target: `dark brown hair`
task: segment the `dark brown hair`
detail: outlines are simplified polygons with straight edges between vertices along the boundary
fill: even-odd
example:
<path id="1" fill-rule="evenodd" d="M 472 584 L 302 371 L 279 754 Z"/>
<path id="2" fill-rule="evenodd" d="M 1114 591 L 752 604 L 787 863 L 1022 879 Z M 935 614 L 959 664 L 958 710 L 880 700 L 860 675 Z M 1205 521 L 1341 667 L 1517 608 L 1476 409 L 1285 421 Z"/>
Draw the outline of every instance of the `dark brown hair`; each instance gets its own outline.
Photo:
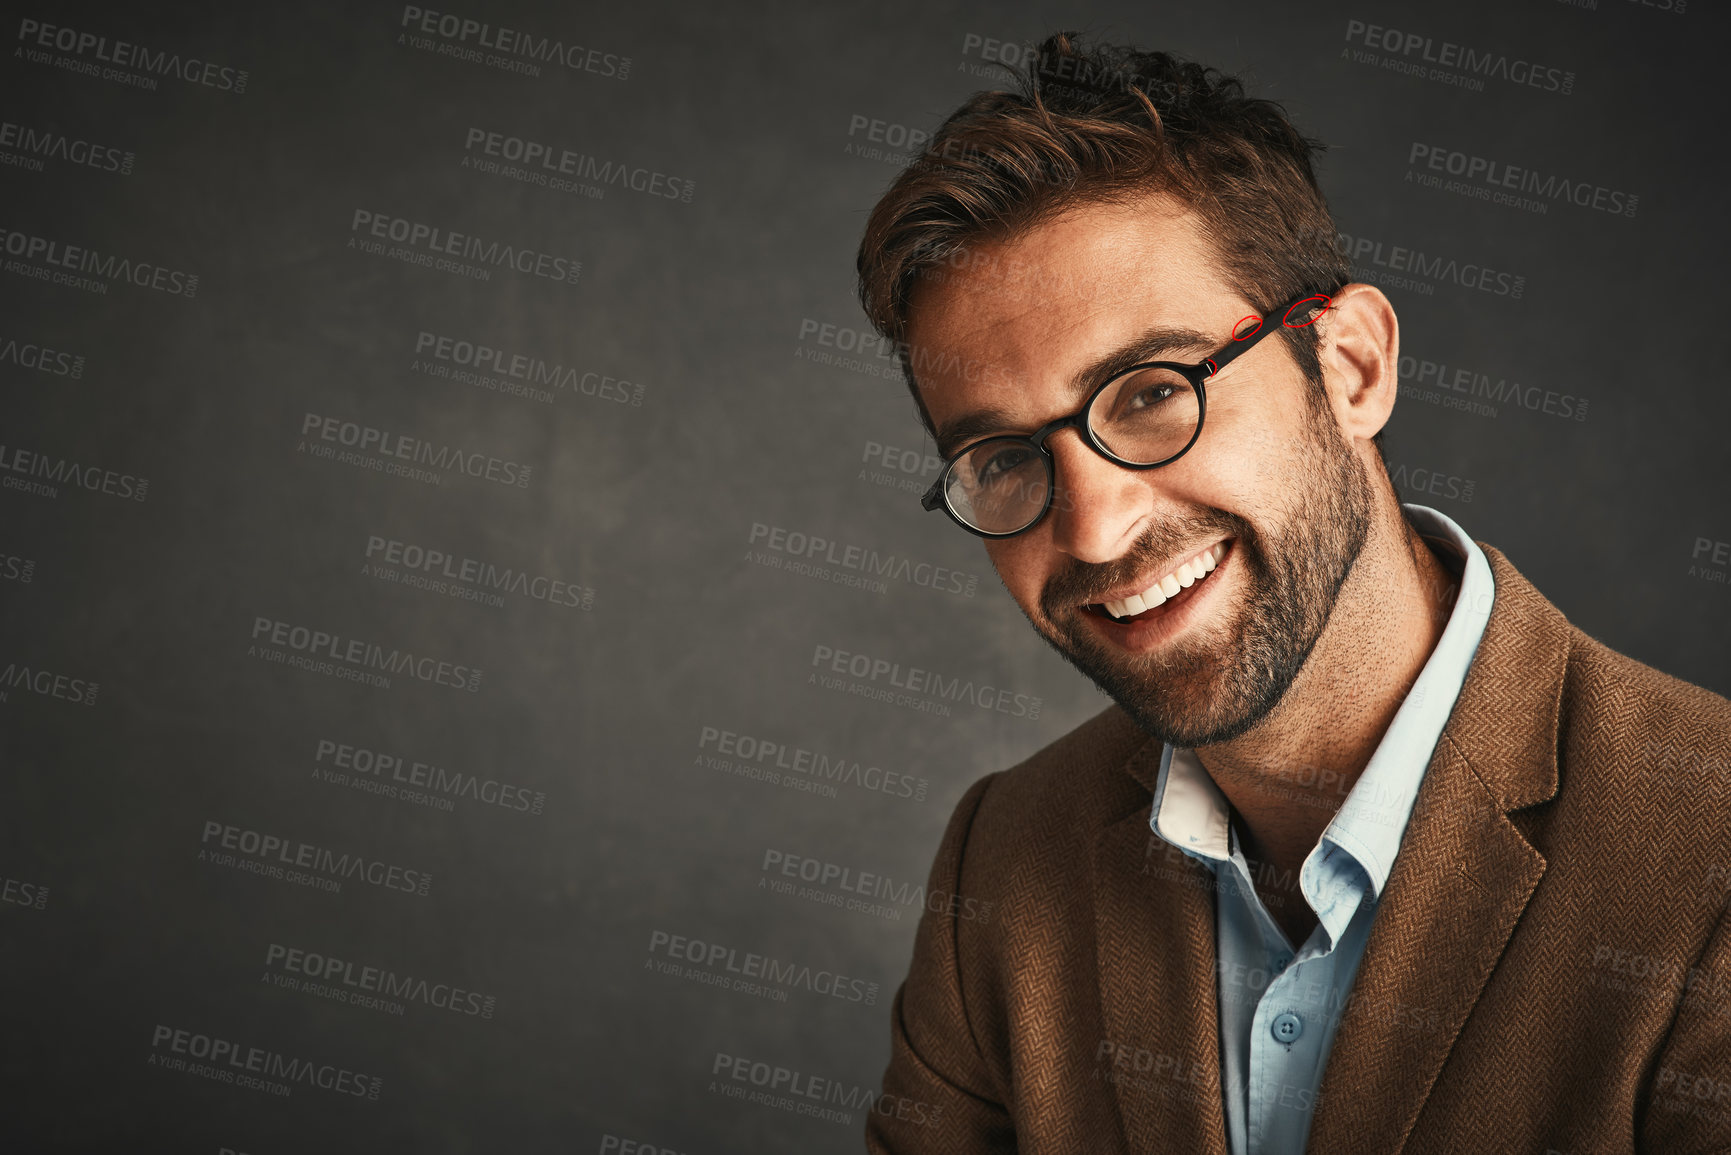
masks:
<path id="1" fill-rule="evenodd" d="M 1056 33 L 1028 54 L 1014 91 L 977 92 L 946 120 L 917 160 L 901 173 L 872 211 L 858 252 L 859 294 L 872 326 L 894 343 L 923 424 L 936 435 L 915 381 L 917 353 L 905 343 L 911 302 L 918 285 L 979 263 L 981 246 L 1014 238 L 1067 209 L 1081 204 L 1130 201 L 1154 193 L 1167 193 L 1195 212 L 1230 281 L 1261 314 L 1307 292 L 1333 292 L 1350 279 L 1350 265 L 1336 248 L 1336 232 L 1310 162 L 1325 146 L 1300 134 L 1274 102 L 1246 97 L 1240 80 L 1170 54 L 1103 45 L 1083 51 L 1070 33 Z M 1316 332 L 1308 327 L 1282 331 L 1298 366 L 1319 393 L 1323 382 Z"/>

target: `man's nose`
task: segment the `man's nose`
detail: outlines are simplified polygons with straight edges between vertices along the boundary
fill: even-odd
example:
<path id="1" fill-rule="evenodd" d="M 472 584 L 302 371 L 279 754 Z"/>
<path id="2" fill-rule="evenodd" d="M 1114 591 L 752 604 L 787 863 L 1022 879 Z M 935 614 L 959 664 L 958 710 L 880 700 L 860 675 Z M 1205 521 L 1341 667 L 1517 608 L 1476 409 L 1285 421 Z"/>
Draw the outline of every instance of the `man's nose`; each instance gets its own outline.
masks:
<path id="1" fill-rule="evenodd" d="M 1058 431 L 1045 443 L 1053 458 L 1055 478 L 1050 517 L 1054 547 L 1087 563 L 1100 564 L 1122 557 L 1153 505 L 1147 478 L 1151 471 L 1128 470 L 1105 458 L 1086 443 L 1080 430 L 1072 428 Z"/>

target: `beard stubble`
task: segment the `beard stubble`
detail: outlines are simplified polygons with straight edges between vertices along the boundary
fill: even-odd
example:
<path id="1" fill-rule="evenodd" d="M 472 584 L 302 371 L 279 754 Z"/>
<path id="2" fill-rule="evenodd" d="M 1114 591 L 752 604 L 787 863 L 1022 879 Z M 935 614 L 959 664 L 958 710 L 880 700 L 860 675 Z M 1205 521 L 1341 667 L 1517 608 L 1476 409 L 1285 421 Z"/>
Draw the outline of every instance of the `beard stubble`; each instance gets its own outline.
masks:
<path id="1" fill-rule="evenodd" d="M 1195 748 L 1235 738 L 1252 728 L 1280 702 L 1326 626 L 1341 589 L 1369 534 L 1373 496 L 1363 462 L 1334 433 L 1328 414 L 1313 395 L 1308 400 L 1301 454 L 1279 530 L 1262 527 L 1215 506 L 1149 526 L 1124 556 L 1102 566 L 1076 562 L 1049 578 L 1040 598 L 1046 624 L 1029 617 L 1033 626 L 1064 658 L 1114 700 L 1149 734 L 1176 747 Z M 1081 605 L 1142 574 L 1162 559 L 1185 555 L 1176 546 L 1217 540 L 1224 535 L 1234 538 L 1232 549 L 1243 578 L 1239 599 L 1221 623 L 1195 628 L 1154 655 L 1132 655 L 1101 639 L 1083 619 Z"/>

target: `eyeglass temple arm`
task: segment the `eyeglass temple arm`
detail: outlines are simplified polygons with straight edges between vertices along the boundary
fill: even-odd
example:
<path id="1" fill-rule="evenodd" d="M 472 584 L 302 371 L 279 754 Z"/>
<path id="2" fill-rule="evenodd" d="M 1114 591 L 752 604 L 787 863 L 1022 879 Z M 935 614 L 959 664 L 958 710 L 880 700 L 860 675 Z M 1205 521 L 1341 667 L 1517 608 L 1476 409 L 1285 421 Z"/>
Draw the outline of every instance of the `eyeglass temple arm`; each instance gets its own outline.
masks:
<path id="1" fill-rule="evenodd" d="M 939 477 L 921 498 L 921 505 L 924 510 L 931 511 L 938 509 L 942 503 L 941 489 L 944 472 L 940 472 Z"/>
<path id="2" fill-rule="evenodd" d="M 1298 299 L 1262 318 L 1258 330 L 1248 338 L 1234 341 L 1213 356 L 1205 359 L 1204 364 L 1213 366 L 1210 376 L 1216 375 L 1235 359 L 1247 351 L 1270 332 L 1282 327 L 1301 328 L 1301 325 L 1286 326 L 1286 321 L 1297 308 L 1314 302 L 1320 302 L 1320 310 L 1326 310 L 1332 302 L 1330 294 L 1312 293 Z M 1278 313 L 1280 319 L 1277 324 L 1270 326 L 1267 321 Z"/>

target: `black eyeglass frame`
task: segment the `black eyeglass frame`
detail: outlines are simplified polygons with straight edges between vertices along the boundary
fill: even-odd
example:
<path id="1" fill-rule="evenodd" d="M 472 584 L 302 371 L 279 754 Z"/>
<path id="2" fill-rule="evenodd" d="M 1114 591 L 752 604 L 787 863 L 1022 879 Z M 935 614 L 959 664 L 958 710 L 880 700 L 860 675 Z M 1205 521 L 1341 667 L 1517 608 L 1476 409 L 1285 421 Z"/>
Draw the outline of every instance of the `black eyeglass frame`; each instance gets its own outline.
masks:
<path id="1" fill-rule="evenodd" d="M 921 498 L 921 507 L 929 512 L 940 508 L 963 529 L 982 538 L 1002 539 L 1017 536 L 1037 526 L 1049 511 L 1056 482 L 1055 459 L 1044 443 L 1061 428 L 1076 427 L 1084 443 L 1106 459 L 1122 467 L 1139 471 L 1158 468 L 1181 458 L 1199 439 L 1206 417 L 1206 382 L 1272 332 L 1285 328 L 1302 328 L 1314 323 L 1333 302 L 1330 293 L 1308 293 L 1277 311 L 1282 317 L 1280 326 L 1265 325 L 1266 318 L 1251 314 L 1240 320 L 1227 344 L 1211 356 L 1195 364 L 1156 360 L 1138 363 L 1112 375 L 1095 388 L 1077 410 L 1067 416 L 1058 418 L 1026 436 L 997 434 L 975 440 L 951 454 L 932 486 Z M 1095 400 L 1111 386 L 1129 375 L 1152 368 L 1167 368 L 1182 374 L 1196 390 L 1198 405 L 1196 429 L 1183 447 L 1160 462 L 1135 463 L 1117 456 L 1095 436 L 1086 418 Z M 1023 528 L 998 534 L 980 529 L 964 520 L 949 504 L 946 483 L 956 463 L 983 443 L 1003 441 L 1029 445 L 1042 456 L 1047 475 L 1046 495 L 1039 511 Z M 1322 303 L 1313 316 L 1298 325 L 1290 322 L 1295 310 L 1315 300 Z M 1256 322 L 1245 329 L 1246 321 Z"/>

